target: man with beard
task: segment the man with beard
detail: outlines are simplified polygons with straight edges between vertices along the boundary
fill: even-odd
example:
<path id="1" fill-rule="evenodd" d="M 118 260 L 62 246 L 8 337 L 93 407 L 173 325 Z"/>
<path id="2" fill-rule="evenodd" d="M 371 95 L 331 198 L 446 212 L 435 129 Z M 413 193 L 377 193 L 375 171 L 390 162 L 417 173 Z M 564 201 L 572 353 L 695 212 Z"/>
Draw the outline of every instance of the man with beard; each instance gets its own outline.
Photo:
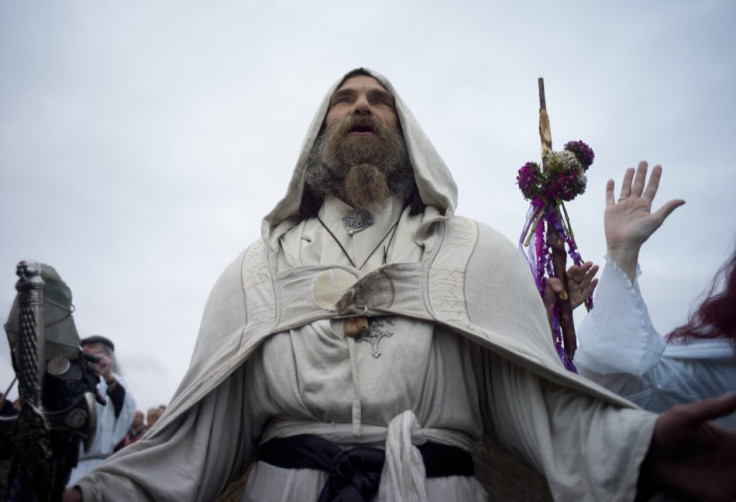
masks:
<path id="1" fill-rule="evenodd" d="M 361 500 L 486 500 L 486 492 L 474 477 L 470 450 L 486 434 L 543 473 L 555 500 L 631 500 L 649 493 L 650 485 L 712 499 L 736 497 L 736 484 L 731 475 L 736 464 L 736 434 L 704 421 L 736 407 L 736 395 L 683 408 L 658 417 L 563 369 L 552 344 L 545 310 L 523 258 L 509 241 L 482 224 L 454 215 L 457 193 L 451 174 L 389 82 L 379 75 L 362 69 L 349 73 L 330 90 L 311 126 L 286 195 L 263 221 L 262 238 L 242 253 L 221 276 L 208 301 L 191 366 L 162 419 L 151 433 L 107 461 L 65 496 L 66 500 L 165 500 L 213 500 L 254 462 L 241 501 Z"/>
<path id="2" fill-rule="evenodd" d="M 405 201 L 415 194 L 413 171 L 394 109 L 393 96 L 369 76 L 355 76 L 334 93 L 325 122 L 325 132 L 321 134 L 312 150 L 306 173 L 307 189 L 320 200 L 332 196 L 345 202 L 354 208 L 381 211 L 390 195 Z"/>

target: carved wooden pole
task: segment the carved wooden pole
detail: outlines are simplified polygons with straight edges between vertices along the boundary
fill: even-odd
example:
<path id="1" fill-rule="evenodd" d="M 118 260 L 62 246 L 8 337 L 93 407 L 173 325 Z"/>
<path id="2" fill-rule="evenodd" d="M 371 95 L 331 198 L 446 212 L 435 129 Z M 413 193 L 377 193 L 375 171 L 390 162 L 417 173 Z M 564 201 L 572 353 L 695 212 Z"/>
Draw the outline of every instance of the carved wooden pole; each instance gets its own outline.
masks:
<path id="1" fill-rule="evenodd" d="M 576 348 L 576 336 L 571 304 L 568 292 L 566 270 L 566 260 L 567 256 L 564 242 L 552 224 L 547 227 L 546 241 L 552 250 L 552 256 L 554 276 L 558 278 L 562 285 L 562 290 L 557 296 L 556 302 L 559 307 L 559 320 L 562 333 L 563 344 L 566 355 L 572 362 Z M 543 78 L 538 79 L 540 107 L 539 118 L 539 131 L 540 137 L 543 169 L 547 170 L 547 153 L 552 150 L 551 130 L 548 113 L 546 109 L 546 101 Z M 562 221 L 561 215 L 558 208 L 553 218 L 559 225 Z"/>

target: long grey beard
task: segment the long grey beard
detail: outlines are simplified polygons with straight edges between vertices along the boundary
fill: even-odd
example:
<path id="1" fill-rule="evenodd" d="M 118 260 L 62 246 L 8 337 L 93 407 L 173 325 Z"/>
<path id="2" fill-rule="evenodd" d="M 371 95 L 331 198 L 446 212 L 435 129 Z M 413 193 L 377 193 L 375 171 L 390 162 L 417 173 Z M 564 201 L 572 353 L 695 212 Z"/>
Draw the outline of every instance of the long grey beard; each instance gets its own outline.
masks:
<path id="1" fill-rule="evenodd" d="M 392 195 L 404 200 L 408 199 L 415 187 L 414 174 L 403 137 L 399 131 L 385 126 L 374 119 L 360 117 L 354 120 L 348 119 L 320 135 L 310 153 L 306 174 L 306 185 L 316 197 L 321 200 L 330 195 L 334 196 L 353 206 L 374 210 L 384 207 L 389 196 Z M 376 132 L 372 137 L 352 137 L 346 134 L 357 122 L 366 123 Z"/>

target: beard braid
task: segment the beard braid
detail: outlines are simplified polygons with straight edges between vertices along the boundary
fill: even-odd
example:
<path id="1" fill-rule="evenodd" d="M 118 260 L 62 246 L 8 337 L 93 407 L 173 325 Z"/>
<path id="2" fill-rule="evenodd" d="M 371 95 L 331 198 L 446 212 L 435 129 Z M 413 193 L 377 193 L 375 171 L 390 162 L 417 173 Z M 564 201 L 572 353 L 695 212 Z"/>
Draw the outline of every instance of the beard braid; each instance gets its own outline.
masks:
<path id="1" fill-rule="evenodd" d="M 415 192 L 416 185 L 404 138 L 398 129 L 386 126 L 373 117 L 351 116 L 319 135 L 309 157 L 306 172 L 306 185 L 311 196 L 321 203 L 325 197 L 332 195 L 357 208 L 377 210 L 385 206 L 389 196 L 393 195 L 405 201 Z M 375 133 L 371 136 L 352 137 L 348 133 L 357 127 L 368 128 Z"/>
<path id="2" fill-rule="evenodd" d="M 344 183 L 346 202 L 355 208 L 364 208 L 370 211 L 377 211 L 384 207 L 391 193 L 387 182 L 386 175 L 377 167 L 371 164 L 359 164 L 351 168 L 346 177 Z"/>

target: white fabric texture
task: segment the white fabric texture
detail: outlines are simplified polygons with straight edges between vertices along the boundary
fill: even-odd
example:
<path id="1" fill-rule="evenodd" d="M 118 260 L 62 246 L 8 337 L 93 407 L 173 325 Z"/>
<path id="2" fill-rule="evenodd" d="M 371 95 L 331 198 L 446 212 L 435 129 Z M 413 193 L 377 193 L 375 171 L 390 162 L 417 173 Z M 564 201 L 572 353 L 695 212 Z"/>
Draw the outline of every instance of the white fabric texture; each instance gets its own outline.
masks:
<path id="1" fill-rule="evenodd" d="M 443 429 L 421 429 L 412 411 L 406 411 L 394 418 L 387 427 L 363 426 L 359 437 L 353 435 L 351 426 L 343 424 L 310 423 L 284 419 L 274 421 L 263 434 L 262 442 L 278 437 L 287 437 L 299 434 L 309 434 L 318 435 L 340 445 L 361 445 L 386 448 L 386 459 L 379 492 L 374 498 L 374 502 L 425 500 L 443 501 L 448 500 L 487 501 L 487 493 L 474 477 L 433 478 L 425 479 L 424 466 L 419 451 L 413 446 L 423 444 L 427 441 L 453 446 L 469 451 L 473 446 L 465 434 Z M 257 463 L 251 472 L 243 501 L 274 500 L 289 501 L 316 500 L 328 475 L 321 471 L 306 469 L 284 469 L 264 463 Z M 280 488 L 277 496 L 274 495 L 273 485 L 276 481 Z"/>
<path id="2" fill-rule="evenodd" d="M 379 492 L 379 499 L 394 502 L 427 502 L 426 475 L 424 463 L 420 452 L 413 444 L 411 438 L 413 429 L 419 428 L 415 415 L 410 411 L 405 411 L 392 419 L 389 423 L 386 442 L 386 458 L 381 477 Z"/>
<path id="3" fill-rule="evenodd" d="M 582 374 L 648 410 L 662 412 L 675 405 L 717 396 L 736 389 L 736 353 L 730 341 L 722 338 L 693 340 L 688 343 L 666 343 L 665 338 L 658 333 L 651 322 L 643 297 L 636 281 L 632 284 L 622 270 L 607 258 L 596 292 L 595 307 L 584 319 L 578 329 L 578 348 L 575 361 L 577 367 Z M 736 427 L 736 413 L 716 420 L 718 424 Z"/>
<path id="4" fill-rule="evenodd" d="M 445 329 L 437 331 L 433 323 L 390 317 L 386 327 L 392 334 L 378 342 L 379 357 L 374 357 L 372 344 L 365 342 L 355 343 L 344 335 L 344 319 L 319 321 L 272 336 L 251 356 L 246 375 L 247 396 L 257 422 L 265 422 L 271 417 L 289 417 L 298 420 L 353 424 L 350 435 L 329 436 L 330 440 L 346 445 L 364 444 L 369 438 L 372 446 L 385 447 L 387 458 L 377 501 L 428 501 L 422 456 L 413 445 L 425 443 L 424 433 L 430 431 L 420 427 L 412 410 L 418 410 L 426 427 L 435 428 L 434 441 L 448 443 L 448 434 L 440 431 L 465 431 L 461 443 L 466 451 L 472 451 L 472 438 L 477 439 L 482 433 L 469 343 Z M 381 266 L 383 250 L 367 256 L 401 216 L 396 236 L 387 248 L 388 262 L 419 262 L 423 250 L 407 237 L 415 234 L 419 218 L 412 218 L 405 212 L 401 201 L 391 200 L 385 210 L 374 215 L 374 225 L 350 237 L 342 228 L 342 215 L 350 208 L 338 199 L 328 199 L 318 213 L 358 266 L 368 259 L 361 272 L 369 272 Z M 281 238 L 283 268 L 329 263 L 349 266 L 350 261 L 318 220 L 309 220 L 290 230 Z M 435 487 L 433 500 L 442 500 L 438 494 L 456 496 L 460 500 L 485 500 L 485 492 L 476 481 L 457 477 Z M 320 472 L 304 470 L 286 488 L 279 484 L 281 500 L 305 500 L 304 482 L 320 491 L 323 486 L 308 477 L 325 478 Z M 274 472 L 279 476 L 290 475 L 282 469 L 259 465 L 251 473 L 247 493 L 252 497 L 251 489 L 263 498 L 267 481 Z M 286 435 L 282 420 L 277 428 L 280 436 L 308 433 L 326 436 L 328 431 L 312 427 L 292 427 Z M 261 443 L 275 436 L 271 423 L 261 437 Z M 376 438 L 367 431 L 383 423 L 381 438 Z M 332 301 L 356 281 L 352 280 L 336 290 Z M 322 291 L 319 295 L 323 303 L 330 295 Z M 319 279 L 320 289 L 327 287 Z"/>
<path id="5" fill-rule="evenodd" d="M 363 270 L 355 269 L 316 219 L 294 223 L 303 192 L 306 160 L 323 122 L 329 99 L 339 82 L 329 90 L 308 133 L 286 196 L 264 220 L 261 240 L 251 245 L 223 272 L 208 300 L 190 367 L 160 422 L 148 435 L 111 458 L 79 483 L 86 501 L 114 500 L 122 494 L 130 500 L 211 501 L 254 460 L 258 443 L 275 430 L 314 430 L 288 421 L 349 429 L 341 444 L 357 444 L 376 427 L 391 430 L 389 442 L 411 456 L 418 437 L 408 417 L 413 416 L 420 433 L 441 439 L 433 430 L 454 431 L 446 439 L 471 441 L 487 433 L 545 474 L 556 500 L 633 500 L 639 467 L 647 449 L 657 415 L 634 408 L 626 401 L 562 367 L 553 346 L 544 308 L 526 264 L 514 245 L 487 226 L 453 215 L 457 196 L 451 174 L 389 82 L 372 73 L 393 95 L 425 210 L 413 217 L 394 201 L 376 217 L 375 226 L 354 235 L 354 241 L 336 233 L 358 267 L 400 215 L 397 232 L 382 266 L 382 248 L 369 258 Z M 304 500 L 320 490 L 325 474 L 307 469 L 284 470 L 257 462 L 243 500 Z M 345 319 L 357 315 L 393 319 L 392 334 L 378 342 L 379 358 L 374 358 L 372 345 L 343 337 Z M 483 491 L 476 480 L 454 477 L 425 480 L 427 500 L 483 500 Z M 345 204 L 329 198 L 320 211 L 327 226 L 337 231 Z M 406 490 L 388 478 L 383 490 Z M 422 488 L 413 487 L 413 496 L 421 496 Z"/>
<path id="6" fill-rule="evenodd" d="M 97 417 L 95 436 L 87 452 L 80 444 L 80 454 L 77 466 L 72 471 L 67 486 L 73 486 L 82 477 L 90 472 L 106 458 L 113 454 L 115 446 L 121 441 L 128 431 L 132 423 L 136 409 L 136 403 L 132 395 L 128 390 L 124 380 L 118 375 L 114 375 L 118 385 L 122 386 L 125 390 L 125 396 L 119 416 L 115 417 L 114 407 L 107 393 L 107 384 L 103 378 L 98 384 L 98 393 L 107 399 L 107 405 L 95 404 Z"/>

